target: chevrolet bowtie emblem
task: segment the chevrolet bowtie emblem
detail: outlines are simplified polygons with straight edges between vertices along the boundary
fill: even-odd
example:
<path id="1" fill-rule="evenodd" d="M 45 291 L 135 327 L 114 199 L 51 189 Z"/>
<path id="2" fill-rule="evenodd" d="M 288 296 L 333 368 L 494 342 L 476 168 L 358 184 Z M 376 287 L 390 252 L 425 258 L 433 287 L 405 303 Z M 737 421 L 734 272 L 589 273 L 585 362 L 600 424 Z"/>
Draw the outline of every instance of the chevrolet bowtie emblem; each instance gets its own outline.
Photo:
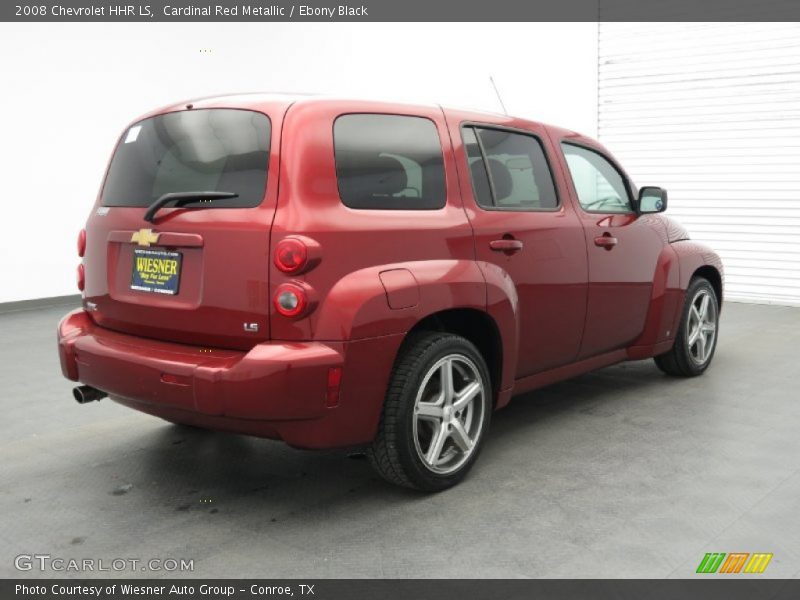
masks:
<path id="1" fill-rule="evenodd" d="M 132 243 L 138 243 L 139 246 L 149 246 L 152 244 L 157 243 L 160 233 L 155 233 L 150 229 L 141 229 L 138 231 L 133 233 L 131 240 Z"/>

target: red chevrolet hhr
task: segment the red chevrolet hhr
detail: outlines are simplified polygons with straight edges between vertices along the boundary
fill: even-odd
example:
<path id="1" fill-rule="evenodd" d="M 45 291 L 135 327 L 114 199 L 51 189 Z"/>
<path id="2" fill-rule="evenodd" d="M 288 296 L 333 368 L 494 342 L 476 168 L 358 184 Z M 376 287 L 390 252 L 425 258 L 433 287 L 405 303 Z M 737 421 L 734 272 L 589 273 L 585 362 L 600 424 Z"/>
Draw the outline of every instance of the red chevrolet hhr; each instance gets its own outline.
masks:
<path id="1" fill-rule="evenodd" d="M 713 251 L 691 240 L 683 227 L 659 214 L 667 208 L 667 193 L 659 187 L 637 188 L 603 145 L 572 131 L 506 116 L 422 106 L 270 95 L 240 95 L 176 104 L 138 118 L 122 133 L 88 222 L 78 241 L 78 287 L 83 293 L 83 307 L 68 314 L 57 327 L 63 375 L 79 383 L 74 398 L 83 403 L 105 397 L 172 422 L 278 439 L 301 448 L 364 447 L 378 473 L 393 483 L 425 490 L 442 490 L 460 481 L 477 458 L 494 410 L 504 407 L 515 394 L 622 361 L 654 357 L 659 368 L 670 375 L 695 376 L 705 371 L 714 356 L 723 285 L 722 263 Z"/>

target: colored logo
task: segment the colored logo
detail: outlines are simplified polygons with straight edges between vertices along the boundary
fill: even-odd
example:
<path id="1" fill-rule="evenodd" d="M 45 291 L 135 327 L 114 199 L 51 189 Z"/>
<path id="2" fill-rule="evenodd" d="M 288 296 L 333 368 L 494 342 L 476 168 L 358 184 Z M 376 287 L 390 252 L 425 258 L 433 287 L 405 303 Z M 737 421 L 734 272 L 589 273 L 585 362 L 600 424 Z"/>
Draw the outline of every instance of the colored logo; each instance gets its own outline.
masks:
<path id="1" fill-rule="evenodd" d="M 753 573 L 763 573 L 773 556 L 773 553 L 706 553 L 696 570 L 697 573 L 709 574 L 713 573 L 726 574 Z"/>
<path id="2" fill-rule="evenodd" d="M 154 232 L 150 229 L 141 229 L 134 233 L 131 238 L 131 242 L 136 243 L 140 246 L 144 246 L 146 247 L 152 244 L 157 242 L 160 234 Z"/>

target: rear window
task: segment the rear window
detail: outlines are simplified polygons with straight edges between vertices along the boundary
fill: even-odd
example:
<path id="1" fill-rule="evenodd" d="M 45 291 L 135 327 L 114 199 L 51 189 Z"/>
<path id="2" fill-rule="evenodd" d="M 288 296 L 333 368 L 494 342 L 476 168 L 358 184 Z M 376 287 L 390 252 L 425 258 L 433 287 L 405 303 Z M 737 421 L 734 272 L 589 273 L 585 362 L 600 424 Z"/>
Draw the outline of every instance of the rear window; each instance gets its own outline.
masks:
<path id="1" fill-rule="evenodd" d="M 446 200 L 445 179 L 441 143 L 434 123 L 426 118 L 407 116 L 368 114 L 351 114 L 338 117 L 334 125 L 334 141 L 336 169 L 341 200 L 348 207 L 358 209 L 389 209 L 430 210 L 444 207 Z"/>
<path id="2" fill-rule="evenodd" d="M 124 134 L 111 162 L 102 195 L 102 205 L 110 206 L 146 207 L 165 193 L 175 192 L 216 191 L 237 193 L 238 197 L 219 202 L 220 207 L 252 207 L 261 203 L 265 192 L 271 131 L 270 122 L 266 115 L 252 111 L 231 109 L 201 109 L 169 113 L 144 120 L 130 127 Z M 184 205 L 199 205 L 201 201 Z"/>

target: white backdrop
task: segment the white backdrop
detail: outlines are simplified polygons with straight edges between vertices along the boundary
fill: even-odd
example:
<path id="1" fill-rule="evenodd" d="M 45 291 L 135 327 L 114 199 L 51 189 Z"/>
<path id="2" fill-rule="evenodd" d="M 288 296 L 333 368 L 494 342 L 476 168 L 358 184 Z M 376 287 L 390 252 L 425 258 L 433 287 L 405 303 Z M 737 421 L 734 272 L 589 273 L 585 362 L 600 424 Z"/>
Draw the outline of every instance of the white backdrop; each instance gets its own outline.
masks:
<path id="1" fill-rule="evenodd" d="M 160 105 L 202 95 L 248 91 L 296 91 L 438 103 L 500 111 L 488 78 L 492 73 L 511 114 L 563 125 L 592 135 L 596 132 L 597 88 L 597 25 L 593 23 L 547 24 L 13 24 L 0 23 L 0 57 L 2 133 L 0 160 L 2 179 L 3 233 L 0 237 L 0 302 L 78 293 L 74 283 L 76 263 L 75 239 L 89 212 L 114 143 L 122 128 L 134 117 Z"/>
<path id="2" fill-rule="evenodd" d="M 695 239 L 705 242 L 719 253 L 725 266 L 727 299 L 800 306 L 800 23 L 602 23 L 599 30 L 599 137 L 615 153 L 638 185 L 661 185 L 669 189 L 669 214 L 681 222 Z"/>

